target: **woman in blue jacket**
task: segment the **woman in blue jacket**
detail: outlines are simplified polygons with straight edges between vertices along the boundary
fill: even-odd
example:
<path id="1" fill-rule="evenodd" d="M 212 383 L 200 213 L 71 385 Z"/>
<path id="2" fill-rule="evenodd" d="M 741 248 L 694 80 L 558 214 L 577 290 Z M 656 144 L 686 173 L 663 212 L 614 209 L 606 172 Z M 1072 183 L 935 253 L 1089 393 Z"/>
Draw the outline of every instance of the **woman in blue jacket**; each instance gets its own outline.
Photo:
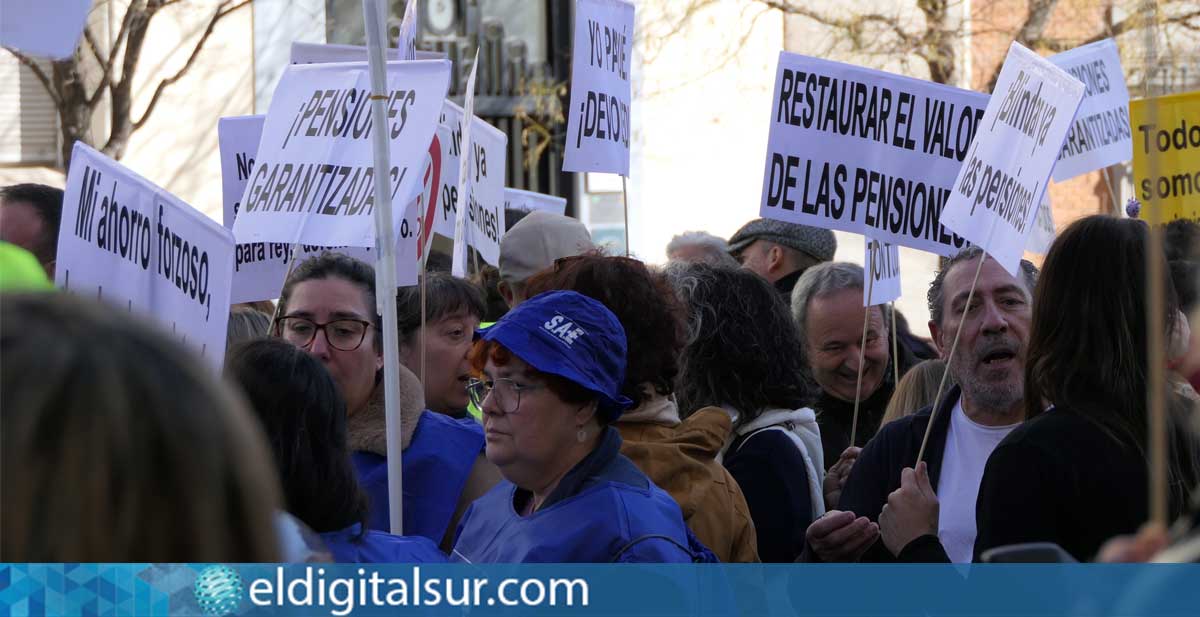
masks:
<path id="1" fill-rule="evenodd" d="M 711 553 L 692 536 L 675 501 L 646 477 L 620 450 L 621 438 L 610 425 L 630 403 L 619 392 L 626 366 L 626 338 L 619 321 L 603 304 L 570 290 L 544 293 L 524 302 L 491 327 L 483 330 L 471 353 L 472 366 L 482 379 L 471 380 L 468 390 L 475 404 L 483 411 L 487 458 L 497 466 L 505 479 L 469 508 L 460 524 L 452 559 L 473 563 L 506 562 L 666 562 L 715 561 Z"/>
<path id="2" fill-rule="evenodd" d="M 431 562 L 445 561 L 445 557 L 431 540 L 421 536 L 403 537 L 367 529 L 368 504 L 366 495 L 359 487 L 347 447 L 345 405 L 332 378 L 319 361 L 292 345 L 278 340 L 262 339 L 241 344 L 230 351 L 225 370 L 246 394 L 267 435 L 281 478 L 287 510 L 319 534 L 330 550 L 335 561 L 344 563 Z"/>

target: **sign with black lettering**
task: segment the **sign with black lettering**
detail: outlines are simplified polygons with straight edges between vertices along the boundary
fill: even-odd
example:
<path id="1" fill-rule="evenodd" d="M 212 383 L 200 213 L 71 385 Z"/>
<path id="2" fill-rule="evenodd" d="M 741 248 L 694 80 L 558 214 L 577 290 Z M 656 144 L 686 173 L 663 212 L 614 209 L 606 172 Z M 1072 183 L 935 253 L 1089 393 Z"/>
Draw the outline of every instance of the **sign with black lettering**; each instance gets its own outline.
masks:
<path id="1" fill-rule="evenodd" d="M 226 228 L 232 229 L 240 208 L 240 199 L 255 167 L 255 161 L 265 115 L 221 118 L 218 123 L 219 142 L 224 200 L 224 223 Z M 236 245 L 230 297 L 230 303 L 250 302 L 277 298 L 285 279 L 292 246 L 285 242 L 247 242 Z M 402 286 L 413 285 L 417 282 L 414 238 L 418 232 L 418 203 L 414 202 L 408 208 L 397 232 L 397 285 Z M 300 244 L 296 248 L 296 264 L 327 250 L 343 253 L 370 264 L 375 262 L 373 248 L 344 246 L 334 247 Z"/>
<path id="2" fill-rule="evenodd" d="M 253 171 L 245 189 L 233 231 L 239 242 L 299 243 L 320 246 L 373 246 L 375 242 L 374 207 L 374 166 L 369 76 L 366 63 L 288 65 L 271 100 Z M 425 159 L 449 85 L 450 65 L 448 61 L 388 62 L 387 68 L 388 89 L 385 104 L 392 166 L 386 180 L 393 207 L 393 227 L 400 237 L 405 212 L 420 191 Z"/>
<path id="3" fill-rule="evenodd" d="M 1134 188 L 1136 196 L 1146 207 L 1141 209 L 1143 219 L 1149 207 L 1159 208 L 1164 221 L 1182 218 L 1200 221 L 1200 90 L 1173 95 L 1136 100 L 1131 103 L 1131 116 L 1136 135 L 1133 163 Z"/>
<path id="4" fill-rule="evenodd" d="M 1085 87 L 1084 96 L 1069 130 L 1053 172 L 1054 182 L 1060 182 L 1087 172 L 1131 160 L 1133 138 L 1129 117 L 1129 97 L 1116 43 L 1110 38 L 1051 56 L 1048 60 L 1083 83 Z"/>
<path id="5" fill-rule="evenodd" d="M 570 101 L 563 171 L 616 173 L 628 177 L 630 161 L 630 109 L 632 93 L 630 76 L 634 30 L 635 6 L 622 0 L 576 0 Z"/>
<path id="6" fill-rule="evenodd" d="M 1052 215 L 1052 210 L 1048 190 L 1043 196 L 1034 225 L 1026 244 L 1025 251 L 1041 255 L 1046 255 L 1056 238 L 1056 231 Z"/>
<path id="7" fill-rule="evenodd" d="M 1050 175 L 1083 96 L 1084 83 L 1014 41 L 1010 48 L 970 152 L 960 171 L 941 218 L 942 224 L 983 248 L 1015 277 Z"/>
<path id="8" fill-rule="evenodd" d="M 507 136 L 501 131 L 478 117 L 472 117 L 469 147 L 464 141 L 464 110 L 451 101 L 446 100 L 440 118 L 440 123 L 446 127 L 450 138 L 440 141 L 442 156 L 438 211 L 434 213 L 433 232 L 454 239 L 456 218 L 459 204 L 467 204 L 465 224 L 467 244 L 475 248 L 482 259 L 494 265 L 498 264 L 499 242 L 504 232 L 504 190 L 507 149 Z M 466 195 L 460 197 L 459 190 L 461 169 L 465 162 L 469 178 L 465 185 Z"/>
<path id="9" fill-rule="evenodd" d="M 869 279 L 865 282 L 863 290 L 863 307 L 885 304 L 899 298 L 901 294 L 899 247 L 870 237 L 865 237 L 864 273 Z"/>
<path id="10" fill-rule="evenodd" d="M 213 365 L 219 367 L 223 361 L 229 307 L 230 278 L 234 257 L 234 240 L 231 232 L 171 194 L 81 142 L 75 143 L 66 184 L 58 246 L 56 285 L 74 293 L 107 301 L 127 310 L 151 315 Z"/>
<path id="11" fill-rule="evenodd" d="M 966 240 L 943 227 L 938 221 L 962 161 L 975 134 L 988 99 L 986 95 L 847 64 L 782 52 L 778 60 L 763 182 L 760 216 L 784 221 L 857 233 L 886 242 L 944 255 L 954 254 L 966 245 Z"/>

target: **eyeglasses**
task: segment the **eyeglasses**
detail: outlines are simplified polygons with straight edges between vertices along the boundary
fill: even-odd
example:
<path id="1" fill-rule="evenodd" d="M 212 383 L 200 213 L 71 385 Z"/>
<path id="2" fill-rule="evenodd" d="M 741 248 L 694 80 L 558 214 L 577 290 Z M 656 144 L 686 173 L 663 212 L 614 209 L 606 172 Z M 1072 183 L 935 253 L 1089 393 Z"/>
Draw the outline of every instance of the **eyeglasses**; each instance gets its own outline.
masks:
<path id="1" fill-rule="evenodd" d="M 521 404 L 521 391 L 541 389 L 545 385 L 521 385 L 510 379 L 502 378 L 489 381 L 484 381 L 476 379 L 469 379 L 467 387 L 467 392 L 472 403 L 478 408 L 482 410 L 486 399 L 493 394 L 496 407 L 503 413 L 515 413 Z"/>
<path id="2" fill-rule="evenodd" d="M 294 345 L 303 348 L 309 346 L 314 340 L 318 331 L 324 330 L 328 344 L 335 349 L 343 351 L 354 351 L 361 346 L 368 328 L 372 326 L 371 322 L 355 319 L 341 319 L 323 323 L 318 323 L 304 317 L 289 316 L 280 318 L 278 333 L 281 338 Z"/>

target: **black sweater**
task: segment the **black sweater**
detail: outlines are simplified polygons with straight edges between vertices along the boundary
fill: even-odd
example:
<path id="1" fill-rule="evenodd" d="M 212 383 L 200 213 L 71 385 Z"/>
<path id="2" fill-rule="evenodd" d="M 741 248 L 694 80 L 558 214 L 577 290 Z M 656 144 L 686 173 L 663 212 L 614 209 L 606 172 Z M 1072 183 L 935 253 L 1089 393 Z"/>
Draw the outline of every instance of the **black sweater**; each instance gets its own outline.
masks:
<path id="1" fill-rule="evenodd" d="M 1081 562 L 1090 560 L 1107 540 L 1118 535 L 1134 533 L 1147 519 L 1148 483 L 1146 458 L 1132 445 L 1119 442 L 1083 416 L 1068 409 L 1056 408 L 1037 416 L 1013 430 L 995 449 L 986 465 L 977 500 L 977 536 L 975 546 L 975 561 L 988 548 L 1030 542 L 1055 542 Z"/>

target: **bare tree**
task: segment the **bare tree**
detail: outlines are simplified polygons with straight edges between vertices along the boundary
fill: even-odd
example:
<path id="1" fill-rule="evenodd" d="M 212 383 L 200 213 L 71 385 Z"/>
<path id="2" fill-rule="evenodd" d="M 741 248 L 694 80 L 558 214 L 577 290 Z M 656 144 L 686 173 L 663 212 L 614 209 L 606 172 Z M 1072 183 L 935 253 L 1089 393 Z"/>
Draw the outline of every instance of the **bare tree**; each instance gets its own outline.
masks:
<path id="1" fill-rule="evenodd" d="M 49 72 L 43 69 L 43 65 L 14 49 L 4 48 L 30 69 L 45 89 L 57 110 L 62 140 L 62 158 L 64 169 L 69 165 L 70 155 L 75 141 L 84 141 L 116 160 L 122 158 L 132 134 L 144 126 L 154 111 L 164 91 L 183 77 L 192 67 L 216 26 L 223 18 L 249 4 L 253 0 L 220 0 L 183 65 L 177 72 L 158 83 L 144 109 L 135 116 L 133 108 L 134 98 L 133 86 L 135 74 L 152 19 L 165 7 L 180 4 L 182 0 L 131 0 L 123 15 L 117 35 L 106 50 L 89 25 L 84 31 L 82 40 L 71 58 L 50 63 Z M 92 137 L 93 116 L 101 110 L 104 94 L 108 94 L 109 132 L 107 138 Z"/>
<path id="2" fill-rule="evenodd" d="M 972 15 L 963 16 L 963 0 L 915 0 L 915 6 L 904 3 L 821 3 L 808 0 L 742 0 L 747 6 L 756 5 L 806 19 L 821 25 L 828 34 L 826 52 L 841 49 L 881 62 L 914 59 L 925 64 L 931 81 L 952 84 L 959 81 L 962 54 L 956 49 L 971 35 L 999 35 L 1039 51 L 1056 52 L 1110 37 L 1116 37 L 1148 27 L 1200 32 L 1200 7 L 1195 0 L 1161 0 L 1156 3 L 1114 0 L 1099 0 L 1096 4 L 1103 7 L 1106 18 L 1090 35 L 1074 38 L 1051 36 L 1050 22 L 1057 12 L 1079 10 L 1078 4 L 1056 0 L 1026 0 L 1023 14 L 1014 19 L 989 19 L 978 15 L 988 3 L 975 0 Z M 677 3 L 673 0 L 664 20 L 653 37 L 646 37 L 642 49 L 653 54 L 674 33 L 682 31 L 690 20 L 697 19 L 706 8 L 722 0 L 689 0 Z M 1123 4 L 1135 5 L 1120 20 L 1113 21 L 1114 9 Z M 987 90 L 993 86 L 1001 67 L 995 66 L 987 82 Z"/>

